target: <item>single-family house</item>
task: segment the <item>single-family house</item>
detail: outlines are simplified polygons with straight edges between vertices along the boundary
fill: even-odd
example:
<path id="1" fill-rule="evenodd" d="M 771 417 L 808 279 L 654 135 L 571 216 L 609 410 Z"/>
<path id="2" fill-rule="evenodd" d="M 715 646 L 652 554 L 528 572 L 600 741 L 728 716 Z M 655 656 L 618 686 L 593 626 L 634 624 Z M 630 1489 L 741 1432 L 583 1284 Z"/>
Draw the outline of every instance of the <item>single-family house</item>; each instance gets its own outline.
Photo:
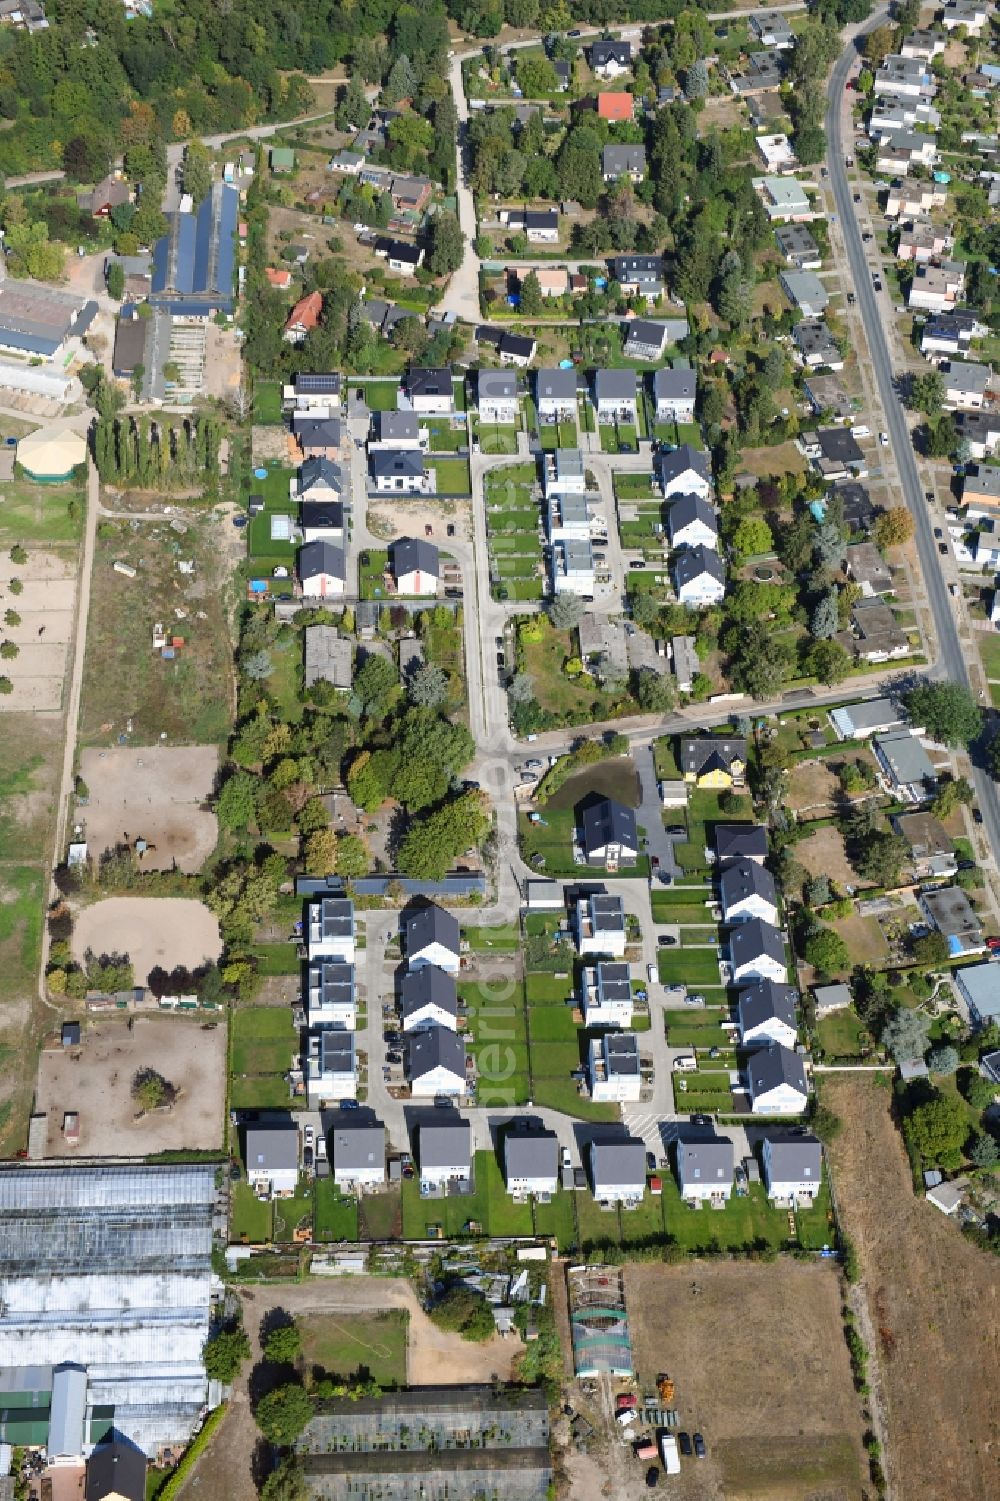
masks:
<path id="1" fill-rule="evenodd" d="M 339 501 L 317 499 L 304 501 L 300 509 L 300 525 L 304 543 L 323 541 L 334 543 L 342 543 L 344 539 L 344 505 Z"/>
<path id="2" fill-rule="evenodd" d="M 508 1193 L 519 1198 L 554 1194 L 557 1190 L 559 1171 L 559 1141 L 555 1132 L 548 1129 L 528 1129 L 519 1125 L 506 1132 L 503 1148 L 505 1181 Z"/>
<path id="3" fill-rule="evenodd" d="M 687 1203 L 698 1205 L 705 1201 L 725 1202 L 732 1193 L 734 1178 L 734 1150 L 732 1140 L 726 1137 L 690 1137 L 682 1135 L 676 1140 L 676 1155 L 678 1182 L 682 1199 Z"/>
<path id="4" fill-rule="evenodd" d="M 695 371 L 689 367 L 676 367 L 657 370 L 653 377 L 653 391 L 657 422 L 674 421 L 680 423 L 694 422 L 697 380 Z"/>
<path id="5" fill-rule="evenodd" d="M 539 290 L 543 299 L 556 298 L 566 295 L 570 289 L 570 275 L 566 267 L 539 267 L 534 270 Z M 518 274 L 519 286 L 530 272 L 526 269 L 522 269 Z"/>
<path id="6" fill-rule="evenodd" d="M 299 1135 L 298 1127 L 292 1119 L 268 1122 L 262 1121 L 248 1124 L 245 1131 L 245 1160 L 248 1185 L 256 1195 L 293 1196 L 298 1185 L 300 1168 Z"/>
<path id="7" fill-rule="evenodd" d="M 991 366 L 969 361 L 947 361 L 940 366 L 945 385 L 944 407 L 954 410 L 983 410 L 991 390 L 1000 389 L 1000 383 Z"/>
<path id="8" fill-rule="evenodd" d="M 878 733 L 886 733 L 904 728 L 906 721 L 898 702 L 890 697 L 879 697 L 842 706 L 829 711 L 829 717 L 838 738 L 842 740 L 867 739 Z"/>
<path id="9" fill-rule="evenodd" d="M 582 450 L 575 448 L 558 448 L 543 455 L 543 484 L 546 495 L 553 493 L 565 496 L 583 497 L 586 492 L 586 466 Z"/>
<path id="10" fill-rule="evenodd" d="M 668 451 L 662 449 L 657 453 L 656 466 L 659 480 L 665 499 L 681 495 L 696 495 L 706 500 L 713 492 L 710 455 L 684 442 L 678 448 Z"/>
<path id="11" fill-rule="evenodd" d="M 538 344 L 533 338 L 505 330 L 496 348 L 501 364 L 511 365 L 517 368 L 526 368 L 534 359 Z"/>
<path id="12" fill-rule="evenodd" d="M 979 412 L 960 412 L 957 421 L 957 425 L 960 441 L 967 444 L 970 457 L 975 460 L 982 460 L 988 457 L 996 457 L 1000 449 L 1000 412 L 988 411 Z"/>
<path id="13" fill-rule="evenodd" d="M 368 451 L 387 449 L 410 450 L 427 449 L 429 441 L 428 430 L 420 427 L 417 415 L 409 411 L 379 411 L 372 414 L 371 423 L 371 434 L 368 440 Z"/>
<path id="14" fill-rule="evenodd" d="M 114 174 L 108 174 L 99 182 L 89 194 L 83 194 L 79 200 L 79 207 L 85 212 L 89 212 L 93 218 L 108 219 L 113 208 L 122 206 L 131 202 L 131 189 L 129 183 L 121 177 Z"/>
<path id="15" fill-rule="evenodd" d="M 524 231 L 529 242 L 540 244 L 553 244 L 558 242 L 559 234 L 559 214 L 556 208 L 540 210 L 527 210 L 524 216 L 525 222 Z"/>
<path id="16" fill-rule="evenodd" d="M 291 311 L 284 325 L 283 334 L 284 341 L 294 345 L 302 345 L 308 333 L 318 326 L 323 304 L 321 292 L 313 291 L 298 301 Z"/>
<path id="17" fill-rule="evenodd" d="M 578 542 L 590 542 L 593 524 L 587 497 L 581 494 L 548 493 L 546 502 L 547 532 L 551 543 Z"/>
<path id="18" fill-rule="evenodd" d="M 797 1039 L 796 1008 L 798 993 L 794 986 L 782 981 L 761 979 L 740 990 L 737 1001 L 741 1045 L 748 1050 L 777 1043 L 788 1049 L 794 1049 Z"/>
<path id="19" fill-rule="evenodd" d="M 631 94 L 624 92 L 608 92 L 602 91 L 597 94 L 597 113 L 599 118 L 610 123 L 632 121 L 634 112 L 634 99 Z"/>
<path id="20" fill-rule="evenodd" d="M 397 594 L 407 596 L 424 597 L 437 595 L 441 571 L 439 550 L 434 544 L 422 538 L 417 539 L 404 537 L 395 540 L 390 546 L 390 564 Z"/>
<path id="21" fill-rule="evenodd" d="M 986 948 L 982 922 L 964 890 L 957 886 L 931 888 L 918 893 L 918 904 L 930 924 L 946 938 L 950 957 L 982 953 Z"/>
<path id="22" fill-rule="evenodd" d="M 328 170 L 351 177 L 357 177 L 364 165 L 366 159 L 362 152 L 344 149 L 335 154 L 328 164 Z"/>
<path id="23" fill-rule="evenodd" d="M 604 1203 L 634 1204 L 642 1201 L 646 1186 L 645 1145 L 641 1139 L 627 1137 L 610 1141 L 592 1141 L 589 1145 L 590 1180 L 595 1199 Z"/>
<path id="24" fill-rule="evenodd" d="M 934 795 L 938 780 L 936 771 L 919 739 L 907 729 L 876 735 L 873 741 L 874 754 L 891 790 L 898 799 L 908 802 L 919 802 Z"/>
<path id="25" fill-rule="evenodd" d="M 577 899 L 574 926 L 579 955 L 607 956 L 623 959 L 626 945 L 626 925 L 623 901 L 621 896 L 598 892 Z"/>
<path id="26" fill-rule="evenodd" d="M 862 534 L 870 531 L 876 518 L 875 508 L 869 491 L 857 480 L 837 481 L 832 488 L 832 496 L 838 500 L 842 510 L 845 526 L 849 534 Z"/>
<path id="27" fill-rule="evenodd" d="M 939 314 L 953 309 L 965 292 L 965 262 L 946 261 L 939 264 L 930 263 L 917 265 L 911 285 L 907 302 L 908 308 L 927 311 Z"/>
<path id="28" fill-rule="evenodd" d="M 272 174 L 281 175 L 293 172 L 295 167 L 295 153 L 293 149 L 284 147 L 271 147 L 269 153 L 269 164 Z"/>
<path id="29" fill-rule="evenodd" d="M 822 986 L 813 986 L 813 996 L 817 1020 L 836 1011 L 848 1008 L 853 1004 L 853 996 L 849 986 L 841 982 Z"/>
<path id="30" fill-rule="evenodd" d="M 926 263 L 944 255 L 953 248 L 954 242 L 953 236 L 927 219 L 920 218 L 911 222 L 900 230 L 896 254 L 899 260 Z"/>
<path id="31" fill-rule="evenodd" d="M 310 960 L 307 965 L 305 999 L 309 1025 L 313 1027 L 323 1025 L 351 1031 L 356 1029 L 357 1017 L 356 974 L 354 964 L 337 958 L 322 957 Z"/>
<path id="32" fill-rule="evenodd" d="M 705 736 L 681 737 L 679 744 L 679 763 L 685 781 L 692 782 L 697 786 L 717 790 L 744 787 L 748 753 L 748 743 L 744 738 Z"/>
<path id="33" fill-rule="evenodd" d="M 405 384 L 406 394 L 411 410 L 419 414 L 430 415 L 451 415 L 456 410 L 451 367 L 436 367 L 432 368 L 412 367 L 407 372 Z"/>
<path id="34" fill-rule="evenodd" d="M 914 58 L 929 64 L 935 57 L 944 53 L 948 40 L 939 33 L 929 29 L 916 29 L 905 36 L 900 46 L 900 55 L 907 58 Z"/>
<path id="35" fill-rule="evenodd" d="M 635 425 L 637 421 L 636 388 L 635 372 L 630 369 L 598 369 L 594 376 L 594 401 L 599 421 L 607 423 L 619 422 Z"/>
<path id="36" fill-rule="evenodd" d="M 414 276 L 424 260 L 425 254 L 424 248 L 412 242 L 399 239 L 390 239 L 385 246 L 385 256 L 389 269 L 403 275 Z M 406 311 L 403 316 L 411 316 Z"/>
<path id="37" fill-rule="evenodd" d="M 938 818 L 925 811 L 891 816 L 890 821 L 895 832 L 906 841 L 910 851 L 909 862 L 913 875 L 918 879 L 938 879 L 953 876 L 957 871 L 955 844 Z"/>
<path id="38" fill-rule="evenodd" d="M 728 924 L 743 923 L 756 918 L 772 925 L 777 925 L 778 911 L 777 893 L 773 877 L 763 864 L 746 860 L 731 860 L 722 869 L 719 885 L 723 920 Z"/>
<path id="39" fill-rule="evenodd" d="M 817 369 L 824 366 L 834 371 L 841 371 L 844 366 L 844 357 L 839 345 L 824 321 L 803 319 L 792 329 L 792 336 L 801 362 L 806 368 Z"/>
<path id="40" fill-rule="evenodd" d="M 636 1033 L 621 1031 L 608 1031 L 590 1040 L 589 1053 L 588 1080 L 592 1100 L 596 1102 L 634 1103 L 640 1099 L 641 1087 L 638 1041 Z"/>
<path id="41" fill-rule="evenodd" d="M 625 1029 L 631 1027 L 633 1015 L 633 998 L 630 967 L 627 963 L 602 961 L 593 966 L 582 968 L 579 977 L 580 1005 L 586 1028 L 607 1027 Z"/>
<path id="42" fill-rule="evenodd" d="M 460 930 L 458 921 L 453 915 L 434 903 L 404 911 L 403 918 L 403 930 L 408 968 L 415 969 L 428 965 L 434 965 L 452 974 L 458 973 L 460 966 Z"/>
<path id="43" fill-rule="evenodd" d="M 643 295 L 649 300 L 654 300 L 662 293 L 664 286 L 664 265 L 662 256 L 656 255 L 627 253 L 611 257 L 608 264 L 612 279 L 628 294 Z"/>
<path id="44" fill-rule="evenodd" d="M 798 442 L 801 450 L 814 464 L 820 476 L 829 481 L 849 478 L 852 474 L 863 479 L 868 473 L 866 456 L 851 431 L 844 427 L 831 427 L 802 433 Z"/>
<path id="45" fill-rule="evenodd" d="M 929 69 L 920 59 L 903 57 L 898 54 L 887 54 L 876 71 L 872 89 L 876 98 L 884 97 L 899 98 L 907 97 L 932 99 L 936 91 L 936 85 Z"/>
<path id="46" fill-rule="evenodd" d="M 913 166 L 932 167 L 937 159 L 937 149 L 933 136 L 904 127 L 884 134 L 880 137 L 876 152 L 876 169 L 881 172 L 906 177 Z"/>
<path id="47" fill-rule="evenodd" d="M 366 1189 L 381 1187 L 385 1181 L 385 1125 L 381 1122 L 367 1120 L 363 1115 L 341 1112 L 329 1136 L 332 1178 L 338 1188 L 359 1193 Z"/>
<path id="48" fill-rule="evenodd" d="M 481 422 L 510 425 L 516 422 L 518 417 L 517 376 L 502 370 L 480 369 L 477 374 L 477 406 Z"/>
<path id="49" fill-rule="evenodd" d="M 329 1027 L 321 1027 L 308 1033 L 304 1072 L 308 1105 L 314 1109 L 325 1101 L 335 1101 L 355 1098 L 357 1087 L 356 1032 Z"/>
<path id="50" fill-rule="evenodd" d="M 766 1136 L 762 1148 L 762 1162 L 768 1198 L 799 1208 L 810 1208 L 818 1193 L 822 1175 L 822 1146 L 816 1136 L 796 1134 L 788 1137 Z"/>
<path id="51" fill-rule="evenodd" d="M 797 271 L 783 269 L 779 273 L 779 282 L 789 301 L 807 318 L 817 318 L 822 315 L 829 303 L 829 294 L 824 284 L 816 272 L 807 270 Z"/>
<path id="52" fill-rule="evenodd" d="M 298 470 L 297 482 L 293 482 L 295 495 L 302 502 L 340 503 L 344 492 L 344 475 L 340 465 L 322 456 L 306 458 Z"/>
<path id="53" fill-rule="evenodd" d="M 424 456 L 421 450 L 376 449 L 369 452 L 369 466 L 373 488 L 378 494 L 411 494 L 428 493 L 432 487 L 430 470 L 425 465 Z"/>
<path id="54" fill-rule="evenodd" d="M 417 1137 L 417 1151 L 420 1183 L 422 1190 L 461 1190 L 470 1188 L 472 1179 L 471 1128 L 468 1120 L 457 1116 L 453 1121 L 443 1122 L 437 1120 L 419 1123 Z"/>
<path id="55" fill-rule="evenodd" d="M 912 650 L 907 634 L 900 626 L 889 605 L 880 597 L 860 598 L 851 608 L 851 622 L 853 635 L 848 637 L 858 659 L 874 663 L 886 661 L 906 656 Z"/>
<path id="56" fill-rule="evenodd" d="M 788 136 L 782 132 L 756 135 L 756 145 L 767 175 L 779 175 L 794 172 L 798 166 L 798 161 Z"/>
<path id="57" fill-rule="evenodd" d="M 304 684 L 307 691 L 318 681 L 328 682 L 335 688 L 348 690 L 352 687 L 353 671 L 353 648 L 351 640 L 341 636 L 336 627 L 325 625 L 306 626 L 303 633 L 304 641 Z"/>
<path id="58" fill-rule="evenodd" d="M 780 1045 L 774 1044 L 751 1052 L 747 1062 L 747 1083 L 752 1114 L 773 1115 L 786 1115 L 801 1114 L 808 1104 L 808 1089 L 803 1062 L 798 1054 Z"/>
<path id="59" fill-rule="evenodd" d="M 299 549 L 297 563 L 297 570 L 303 598 L 327 598 L 344 596 L 347 584 L 347 571 L 345 550 L 329 541 L 309 541 Z"/>
<path id="60" fill-rule="evenodd" d="M 983 1028 L 1000 1021 L 1000 964 L 995 960 L 952 970 L 952 977 L 955 981 L 960 995 L 967 1005 L 970 1019 L 974 1027 Z"/>
<path id="61" fill-rule="evenodd" d="M 611 39 L 594 41 L 590 49 L 590 67 L 595 76 L 604 80 L 614 80 L 622 74 L 630 71 L 632 64 L 632 51 L 630 42 Z"/>
<path id="62" fill-rule="evenodd" d="M 355 919 L 353 903 L 349 898 L 328 896 L 323 896 L 309 904 L 305 936 L 309 961 L 327 958 L 340 960 L 353 965 L 355 960 L 356 942 Z"/>
<path id="63" fill-rule="evenodd" d="M 291 417 L 291 432 L 301 448 L 304 461 L 310 458 L 322 457 L 333 463 L 338 460 L 341 452 L 342 430 L 340 419 L 336 416 L 320 416 L 312 412 L 295 410 Z"/>
<path id="64" fill-rule="evenodd" d="M 845 549 L 844 565 L 848 578 L 859 585 L 865 598 L 869 598 L 889 592 L 893 587 L 892 573 L 874 542 L 866 541 L 849 545 Z"/>
<path id="65" fill-rule="evenodd" d="M 795 46 L 795 36 L 790 24 L 788 15 L 779 11 L 771 10 L 751 13 L 748 24 L 752 39 L 756 38 L 764 49 L 789 50 Z"/>
<path id="66" fill-rule="evenodd" d="M 406 1065 L 412 1098 L 434 1098 L 438 1096 L 463 1096 L 466 1090 L 466 1049 L 464 1040 L 448 1027 L 432 1027 L 410 1033 L 406 1042 Z"/>
<path id="67" fill-rule="evenodd" d="M 818 246 L 811 232 L 801 224 L 790 223 L 779 225 L 775 231 L 776 244 L 787 264 L 800 271 L 810 270 L 817 271 L 821 267 L 822 259 Z"/>
<path id="68" fill-rule="evenodd" d="M 753 981 L 770 979 L 782 983 L 787 981 L 787 963 L 783 935 L 777 928 L 759 919 L 754 919 L 733 928 L 728 937 L 733 984 L 740 985 Z"/>
<path id="69" fill-rule="evenodd" d="M 570 541 L 554 542 L 551 551 L 551 585 L 553 594 L 572 594 L 585 599 L 592 599 L 595 591 L 595 564 L 593 548 L 590 541 Z"/>
<path id="70" fill-rule="evenodd" d="M 869 116 L 867 131 L 873 141 L 884 143 L 887 138 L 900 131 L 916 128 L 936 133 L 941 123 L 941 114 L 932 104 L 921 98 L 903 97 L 886 97 L 876 101 Z M 907 165 L 901 175 L 906 176 Z"/>
<path id="71" fill-rule="evenodd" d="M 286 268 L 266 267 L 265 276 L 269 286 L 274 290 L 286 291 L 290 288 L 292 280 L 292 272 Z"/>
<path id="72" fill-rule="evenodd" d="M 884 215 L 890 221 L 930 214 L 935 208 L 943 208 L 947 202 L 947 190 L 931 181 L 897 179 L 888 188 L 884 205 Z"/>
<path id="73" fill-rule="evenodd" d="M 1000 466 L 978 463 L 967 465 L 962 486 L 962 503 L 974 512 L 995 516 L 1000 513 Z"/>
<path id="74" fill-rule="evenodd" d="M 668 340 L 668 328 L 665 322 L 636 318 L 632 318 L 624 326 L 623 354 L 626 358 L 649 362 L 655 361 L 661 358 Z"/>
<path id="75" fill-rule="evenodd" d="M 147 1457 L 143 1450 L 110 1428 L 108 1434 L 89 1455 L 86 1468 L 86 1489 L 81 1496 L 81 1501 L 143 1501 L 147 1494 Z M 86 1377 L 84 1377 L 81 1393 L 83 1404 L 78 1410 L 82 1420 L 87 1404 Z M 136 11 L 147 4 L 149 0 L 136 0 Z M 62 1485 L 57 1479 L 54 1486 L 58 1494 L 62 1494 Z M 73 1477 L 73 1470 L 69 1469 L 67 1477 Z M 127 6 L 126 15 L 134 13 Z M 13 0 L 19 5 L 22 0 Z"/>
<path id="76" fill-rule="evenodd" d="M 761 200 L 771 222 L 796 221 L 800 222 L 810 220 L 813 216 L 810 201 L 803 187 L 795 178 L 769 174 L 752 180 L 753 186 Z"/>
<path id="77" fill-rule="evenodd" d="M 635 144 L 625 145 L 608 144 L 602 148 L 602 175 L 604 183 L 610 183 L 625 179 L 638 184 L 646 174 L 646 154 L 644 146 Z"/>
<path id="78" fill-rule="evenodd" d="M 715 508 L 699 494 L 681 493 L 673 500 L 668 511 L 667 524 L 671 547 L 677 549 L 701 547 L 718 550 L 718 518 Z"/>
<path id="79" fill-rule="evenodd" d="M 574 369 L 541 369 L 536 372 L 535 381 L 536 408 L 539 419 L 544 422 L 575 421 L 577 413 L 577 377 Z"/>
<path id="80" fill-rule="evenodd" d="M 678 602 L 690 608 L 697 609 L 720 603 L 725 595 L 725 566 L 715 549 L 702 546 L 696 546 L 680 551 L 673 563 L 674 584 Z"/>
<path id="81" fill-rule="evenodd" d="M 404 1032 L 414 1032 L 434 1026 L 446 1027 L 453 1031 L 458 1031 L 458 1000 L 454 974 L 431 962 L 405 971 L 400 982 L 399 1007 Z"/>
<path id="82" fill-rule="evenodd" d="M 614 870 L 634 864 L 638 857 L 639 843 L 634 810 L 609 797 L 603 797 L 588 804 L 583 811 L 581 823 L 581 843 L 587 864 Z"/>
<path id="83" fill-rule="evenodd" d="M 718 864 L 724 866 L 732 861 L 750 862 L 763 866 L 768 854 L 768 841 L 766 826 L 747 823 L 723 824 L 715 826 L 715 851 Z"/>
<path id="84" fill-rule="evenodd" d="M 991 9 L 985 0 L 946 0 L 939 18 L 946 32 L 952 32 L 961 28 L 968 36 L 979 37 L 987 21 Z"/>

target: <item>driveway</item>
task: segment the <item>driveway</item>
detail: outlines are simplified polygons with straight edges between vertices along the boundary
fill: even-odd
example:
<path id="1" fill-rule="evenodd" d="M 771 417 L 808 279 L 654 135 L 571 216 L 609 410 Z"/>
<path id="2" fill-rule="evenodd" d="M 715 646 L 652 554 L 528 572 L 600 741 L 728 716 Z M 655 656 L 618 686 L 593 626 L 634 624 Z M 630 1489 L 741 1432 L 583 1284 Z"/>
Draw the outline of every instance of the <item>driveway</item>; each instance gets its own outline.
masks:
<path id="1" fill-rule="evenodd" d="M 648 854 L 659 859 L 662 873 L 675 880 L 680 874 L 680 868 L 675 861 L 673 837 L 667 834 L 662 820 L 662 804 L 659 794 L 652 743 L 633 746 L 633 760 L 640 779 L 641 800 L 636 812 L 637 821 L 645 830 Z M 654 878 L 652 885 L 657 885 Z"/>

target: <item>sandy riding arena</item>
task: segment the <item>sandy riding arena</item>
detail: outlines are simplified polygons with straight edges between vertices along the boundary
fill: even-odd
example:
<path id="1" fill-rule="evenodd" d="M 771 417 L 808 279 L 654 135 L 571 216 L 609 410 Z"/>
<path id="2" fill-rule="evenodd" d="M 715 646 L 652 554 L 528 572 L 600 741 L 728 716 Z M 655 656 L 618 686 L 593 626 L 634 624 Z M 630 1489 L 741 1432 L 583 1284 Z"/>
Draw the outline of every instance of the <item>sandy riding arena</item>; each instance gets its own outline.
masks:
<path id="1" fill-rule="evenodd" d="M 217 920 L 207 907 L 194 899 L 170 898 L 112 897 L 81 910 L 75 921 L 72 944 L 74 958 L 82 963 L 88 949 L 98 956 L 105 953 L 125 953 L 131 957 L 136 984 L 144 986 L 150 971 L 158 966 L 169 972 L 180 965 L 192 971 L 204 962 L 218 960 L 222 947 Z"/>
<path id="2" fill-rule="evenodd" d="M 85 824 L 87 842 L 95 858 L 114 844 L 144 839 L 150 847 L 142 856 L 141 868 L 159 870 L 176 867 L 186 873 L 197 872 L 214 848 L 217 836 L 216 815 L 205 806 L 213 791 L 218 768 L 218 752 L 216 746 L 155 747 L 86 749 L 81 756 L 81 775 L 88 788 L 89 803 L 78 810 L 79 821 Z"/>

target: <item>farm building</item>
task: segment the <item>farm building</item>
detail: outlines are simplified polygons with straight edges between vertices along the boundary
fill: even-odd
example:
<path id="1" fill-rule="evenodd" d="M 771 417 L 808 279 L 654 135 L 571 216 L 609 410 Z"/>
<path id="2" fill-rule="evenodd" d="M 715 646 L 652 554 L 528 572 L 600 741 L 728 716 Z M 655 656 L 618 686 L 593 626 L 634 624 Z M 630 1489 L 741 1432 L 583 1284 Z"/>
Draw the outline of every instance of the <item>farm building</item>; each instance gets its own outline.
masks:
<path id="1" fill-rule="evenodd" d="M 53 483 L 64 482 L 71 477 L 74 469 L 86 463 L 87 453 L 86 441 L 82 434 L 64 426 L 55 425 L 41 428 L 18 441 L 17 460 L 28 476 L 38 481 Z"/>

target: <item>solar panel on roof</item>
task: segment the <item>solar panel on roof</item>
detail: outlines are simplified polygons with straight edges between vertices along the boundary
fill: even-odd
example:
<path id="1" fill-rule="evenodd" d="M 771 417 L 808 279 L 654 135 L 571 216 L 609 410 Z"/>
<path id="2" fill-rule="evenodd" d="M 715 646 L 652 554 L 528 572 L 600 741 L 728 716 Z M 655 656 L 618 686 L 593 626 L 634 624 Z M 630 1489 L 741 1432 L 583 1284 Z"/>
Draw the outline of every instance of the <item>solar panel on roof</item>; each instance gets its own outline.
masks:
<path id="1" fill-rule="evenodd" d="M 303 394 L 339 394 L 341 383 L 341 374 L 333 373 L 301 373 L 296 376 L 295 382 L 296 390 Z"/>

